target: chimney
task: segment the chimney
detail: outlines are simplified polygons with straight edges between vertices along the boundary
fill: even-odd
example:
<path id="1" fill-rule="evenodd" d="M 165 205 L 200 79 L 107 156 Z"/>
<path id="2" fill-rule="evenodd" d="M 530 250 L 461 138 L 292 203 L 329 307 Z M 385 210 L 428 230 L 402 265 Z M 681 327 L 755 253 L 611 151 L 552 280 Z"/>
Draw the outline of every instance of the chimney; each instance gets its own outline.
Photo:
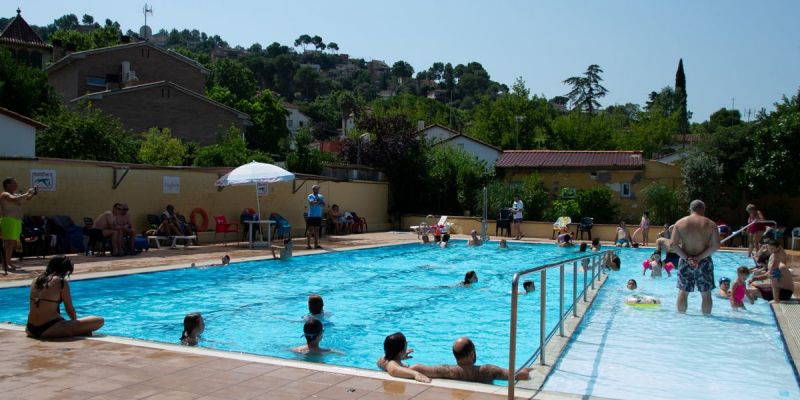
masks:
<path id="1" fill-rule="evenodd" d="M 421 130 L 425 128 L 425 124 L 424 120 L 418 120 L 417 127 L 418 130 Z"/>
<path id="2" fill-rule="evenodd" d="M 60 39 L 56 39 L 52 41 L 53 50 L 52 51 L 52 58 L 53 62 L 55 62 L 61 59 L 65 54 L 64 50 L 62 46 L 63 44 L 61 40 Z"/>

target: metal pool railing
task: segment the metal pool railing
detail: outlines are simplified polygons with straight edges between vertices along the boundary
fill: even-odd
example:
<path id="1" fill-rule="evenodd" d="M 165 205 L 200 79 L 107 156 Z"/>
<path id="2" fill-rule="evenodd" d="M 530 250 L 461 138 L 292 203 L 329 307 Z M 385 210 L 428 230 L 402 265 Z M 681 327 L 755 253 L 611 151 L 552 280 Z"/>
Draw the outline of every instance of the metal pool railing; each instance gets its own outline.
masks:
<path id="1" fill-rule="evenodd" d="M 720 241 L 721 244 L 733 238 L 739 234 L 744 231 L 749 227 L 755 224 L 769 224 L 773 226 L 773 227 L 777 227 L 777 222 L 773 220 L 761 220 L 757 221 L 754 221 L 739 229 Z"/>
<path id="2" fill-rule="evenodd" d="M 591 254 L 564 260 L 516 272 L 513 276 L 512 281 L 511 315 L 510 324 L 509 372 L 515 376 L 519 372 L 516 367 L 517 317 L 518 312 L 519 282 L 520 278 L 526 275 L 540 272 L 540 285 L 539 290 L 541 295 L 540 306 L 539 345 L 530 358 L 523 363 L 520 369 L 534 361 L 538 355 L 541 365 L 545 365 L 545 347 L 557 331 L 560 337 L 564 337 L 564 329 L 563 322 L 570 313 L 577 318 L 577 298 L 583 296 L 583 302 L 587 302 L 587 287 L 595 288 L 595 282 L 600 280 L 601 275 L 604 271 L 603 264 L 606 257 L 619 256 L 619 250 L 608 250 L 603 252 Z M 546 271 L 555 268 L 559 269 L 559 319 L 557 324 L 550 332 L 546 334 Z M 565 265 L 572 263 L 573 274 L 572 285 L 572 302 L 565 312 L 564 307 L 564 275 Z M 508 399 L 514 399 L 514 394 L 516 379 L 509 377 L 508 384 Z M 582 291 L 578 292 L 578 263 L 583 265 L 583 278 Z M 592 275 L 587 276 L 589 267 Z M 587 260 L 586 265 L 582 260 Z"/>

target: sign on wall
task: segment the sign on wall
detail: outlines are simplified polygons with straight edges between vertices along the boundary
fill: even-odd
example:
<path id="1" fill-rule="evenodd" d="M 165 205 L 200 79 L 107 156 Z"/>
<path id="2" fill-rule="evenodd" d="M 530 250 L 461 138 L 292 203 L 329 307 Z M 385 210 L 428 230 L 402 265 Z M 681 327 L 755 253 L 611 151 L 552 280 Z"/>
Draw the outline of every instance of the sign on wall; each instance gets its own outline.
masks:
<path id="1" fill-rule="evenodd" d="M 561 198 L 564 199 L 574 199 L 576 196 L 576 188 L 567 187 L 563 187 L 561 190 Z"/>
<path id="2" fill-rule="evenodd" d="M 54 192 L 56 189 L 56 170 L 32 169 L 30 172 L 30 176 L 31 186 L 38 188 L 38 191 L 43 191 Z"/>
<path id="3" fill-rule="evenodd" d="M 163 192 L 166 193 L 176 194 L 180 193 L 180 177 L 176 176 L 163 176 Z"/>
<path id="4" fill-rule="evenodd" d="M 257 187 L 257 193 L 259 197 L 262 197 L 268 195 L 269 191 L 268 186 L 268 184 L 258 184 Z"/>

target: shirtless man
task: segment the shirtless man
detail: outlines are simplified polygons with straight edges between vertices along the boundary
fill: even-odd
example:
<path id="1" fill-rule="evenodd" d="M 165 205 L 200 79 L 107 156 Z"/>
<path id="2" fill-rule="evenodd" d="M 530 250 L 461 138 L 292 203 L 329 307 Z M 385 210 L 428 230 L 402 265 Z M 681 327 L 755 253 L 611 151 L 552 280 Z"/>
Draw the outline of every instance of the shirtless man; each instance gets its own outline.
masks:
<path id="1" fill-rule="evenodd" d="M 115 203 L 111 210 L 103 213 L 94 220 L 94 228 L 102 231 L 103 236 L 111 239 L 112 247 L 112 256 L 122 256 L 121 232 L 116 227 L 116 219 L 122 206 L 120 203 Z"/>
<path id="2" fill-rule="evenodd" d="M 120 248 L 126 251 L 130 254 L 135 254 L 135 240 L 136 232 L 132 228 L 130 217 L 128 213 L 129 208 L 126 203 L 121 203 L 119 209 L 115 222 L 116 224 L 116 228 L 119 232 Z M 128 242 L 126 246 L 123 239 L 127 236 L 128 238 Z M 127 246 L 127 250 L 122 248 Z"/>
<path id="3" fill-rule="evenodd" d="M 481 246 L 482 244 L 482 239 L 478 237 L 478 235 L 477 231 L 473 229 L 471 232 L 471 237 L 468 242 L 468 246 L 472 247 L 475 246 Z"/>
<path id="4" fill-rule="evenodd" d="M 489 364 L 479 366 L 475 365 L 476 359 L 476 355 L 474 343 L 468 337 L 461 337 L 456 340 L 453 345 L 453 353 L 458 365 L 454 366 L 450 365 L 428 366 L 417 364 L 411 366 L 410 369 L 421 373 L 430 378 L 440 378 L 469 381 L 488 383 L 496 379 L 509 380 L 509 371 L 504 368 Z M 523 368 L 516 376 L 516 378 L 525 380 L 530 379 L 529 374 L 530 368 Z"/>
<path id="5" fill-rule="evenodd" d="M 715 288 L 713 265 L 711 255 L 721 247 L 717 225 L 711 220 L 705 217 L 705 204 L 700 200 L 695 200 L 690 203 L 690 215 L 681 219 L 675 223 L 672 235 L 672 249 L 680 258 L 678 269 L 678 286 L 679 292 L 676 305 L 679 313 L 686 313 L 688 294 L 697 288 L 702 297 L 702 313 L 706 315 L 711 314 L 712 304 L 711 290 Z"/>
<path id="6" fill-rule="evenodd" d="M 31 199 L 37 192 L 35 188 L 29 188 L 28 191 L 22 194 L 15 194 L 18 188 L 17 180 L 9 177 L 3 180 L 3 191 L 0 195 L 0 232 L 2 232 L 4 256 L 3 263 L 4 272 L 7 276 L 7 270 L 15 270 L 16 268 L 11 262 L 12 255 L 21 236 L 23 215 L 21 199 Z"/>

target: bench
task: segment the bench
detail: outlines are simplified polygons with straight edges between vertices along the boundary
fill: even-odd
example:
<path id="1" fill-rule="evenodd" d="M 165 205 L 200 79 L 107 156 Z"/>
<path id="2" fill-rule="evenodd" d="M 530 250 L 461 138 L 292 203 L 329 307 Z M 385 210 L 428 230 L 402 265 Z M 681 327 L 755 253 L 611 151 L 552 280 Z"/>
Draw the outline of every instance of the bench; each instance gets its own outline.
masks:
<path id="1" fill-rule="evenodd" d="M 160 242 L 162 240 L 172 240 L 170 248 L 176 248 L 176 244 L 177 240 L 183 239 L 185 242 L 185 246 L 188 247 L 188 241 L 197 239 L 197 235 L 189 235 L 185 236 L 148 236 L 148 241 L 154 241 L 158 249 L 162 248 Z"/>

